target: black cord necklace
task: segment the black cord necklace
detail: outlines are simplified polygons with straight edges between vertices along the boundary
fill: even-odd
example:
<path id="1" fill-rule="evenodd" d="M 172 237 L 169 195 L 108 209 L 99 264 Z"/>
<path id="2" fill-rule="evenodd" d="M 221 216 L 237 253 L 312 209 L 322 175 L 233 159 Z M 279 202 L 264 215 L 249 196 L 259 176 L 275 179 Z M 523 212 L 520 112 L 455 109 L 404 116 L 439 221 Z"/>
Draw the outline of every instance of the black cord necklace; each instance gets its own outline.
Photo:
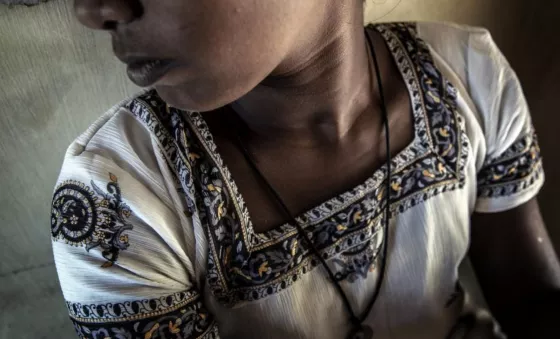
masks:
<path id="1" fill-rule="evenodd" d="M 385 214 L 383 232 L 383 242 L 379 275 L 373 297 L 362 314 L 358 316 L 355 314 L 349 300 L 335 276 L 333 272 L 312 241 L 308 236 L 286 205 L 279 194 L 268 181 L 256 164 L 255 160 L 252 156 L 238 133 L 236 133 L 236 137 L 238 145 L 246 160 L 254 172 L 264 185 L 275 200 L 281 210 L 290 221 L 297 229 L 299 233 L 328 274 L 343 302 L 352 323 L 353 328 L 347 339 L 371 339 L 373 336 L 373 330 L 368 326 L 362 324 L 370 312 L 380 292 L 385 275 L 387 255 L 390 213 L 391 163 L 389 128 L 388 118 L 379 65 L 371 38 L 366 30 L 366 38 L 372 57 L 374 63 L 380 99 L 380 105 L 385 129 L 386 153 L 386 169 L 387 176 L 385 194 Z"/>

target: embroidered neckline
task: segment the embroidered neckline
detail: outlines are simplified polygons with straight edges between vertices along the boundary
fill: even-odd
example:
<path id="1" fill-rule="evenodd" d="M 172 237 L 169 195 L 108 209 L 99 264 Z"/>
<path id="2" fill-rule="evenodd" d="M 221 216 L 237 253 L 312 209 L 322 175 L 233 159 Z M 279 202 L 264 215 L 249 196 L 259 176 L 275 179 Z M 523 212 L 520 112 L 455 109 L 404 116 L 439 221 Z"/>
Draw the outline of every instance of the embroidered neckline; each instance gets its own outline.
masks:
<path id="1" fill-rule="evenodd" d="M 426 126 L 427 116 L 425 105 L 421 93 L 417 74 L 414 70 L 413 63 L 401 42 L 384 24 L 367 26 L 374 28 L 382 35 L 403 80 L 406 84 L 411 106 L 414 129 L 414 139 L 402 150 L 393 156 L 392 163 L 393 172 L 398 172 L 433 149 L 429 131 Z M 255 232 L 243 197 L 240 193 L 236 183 L 218 151 L 211 132 L 203 116 L 197 112 L 189 112 L 188 115 L 194 132 L 203 143 L 207 153 L 218 166 L 231 192 L 235 192 L 233 199 L 237 210 L 240 215 L 246 215 L 242 220 L 242 229 L 245 242 L 248 246 L 248 250 L 257 250 L 281 241 L 293 236 L 297 233 L 297 228 L 289 223 L 285 223 L 265 232 L 259 233 Z M 386 176 L 387 167 L 383 165 L 372 173 L 364 182 L 325 201 L 297 216 L 296 220 L 305 228 L 316 225 L 345 209 L 379 188 Z"/>
<path id="2" fill-rule="evenodd" d="M 358 188 L 339 195 L 313 209 L 306 228 L 322 255 L 337 272 L 337 279 L 351 281 L 364 277 L 374 268 L 381 244 L 382 232 L 380 225 L 385 194 L 390 194 L 391 211 L 394 216 L 438 194 L 463 187 L 464 183 L 464 166 L 467 158 L 468 142 L 462 121 L 456 110 L 456 90 L 435 67 L 428 46 L 417 36 L 415 24 L 380 24 L 374 27 L 383 35 L 402 73 L 412 99 L 414 124 L 416 129 L 414 141 L 393 159 L 392 192 L 385 192 L 382 183 L 385 174 L 382 168 Z M 256 234 L 246 227 L 250 221 L 248 211 L 229 172 L 220 157 L 204 119 L 196 112 L 186 113 L 176 109 L 169 109 L 154 91 L 132 100 L 127 107 L 152 133 L 169 165 L 177 176 L 178 188 L 183 192 L 194 223 L 202 224 L 207 234 L 209 251 L 206 278 L 210 289 L 219 302 L 229 306 L 269 297 L 289 287 L 317 266 L 318 262 L 302 243 L 298 232 L 291 233 L 289 227 L 281 228 L 265 234 Z"/>

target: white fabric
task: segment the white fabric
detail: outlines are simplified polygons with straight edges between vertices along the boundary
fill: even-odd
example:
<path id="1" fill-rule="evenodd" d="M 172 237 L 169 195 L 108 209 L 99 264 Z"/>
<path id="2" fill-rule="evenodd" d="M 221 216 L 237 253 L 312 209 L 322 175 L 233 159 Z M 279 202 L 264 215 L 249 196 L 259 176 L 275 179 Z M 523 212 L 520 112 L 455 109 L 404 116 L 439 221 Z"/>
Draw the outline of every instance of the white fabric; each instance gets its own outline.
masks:
<path id="1" fill-rule="evenodd" d="M 518 140 L 531 133 L 532 127 L 530 112 L 519 81 L 515 73 L 492 39 L 490 32 L 485 29 L 446 23 L 420 23 L 418 27 L 419 36 L 430 44 L 433 56 L 440 70 L 450 79 L 460 92 L 459 103 L 459 110 L 465 117 L 469 138 L 476 155 L 475 160 L 477 173 L 487 163 L 498 157 Z M 476 212 L 499 212 L 516 207 L 526 202 L 536 195 L 544 182 L 543 176 L 536 184 L 516 194 L 505 196 L 495 199 L 478 197 L 475 206 Z"/>
<path id="2" fill-rule="evenodd" d="M 79 191 L 78 186 L 95 197 L 99 216 L 107 217 L 98 223 L 108 223 L 112 216 L 120 230 L 119 241 L 110 244 L 101 240 L 91 248 L 92 240 L 71 241 L 58 233 L 53 242 L 54 255 L 64 296 L 82 336 L 100 338 L 78 327 L 102 319 L 107 328 L 120 328 L 124 322 L 142 318 L 153 318 L 144 331 L 137 329 L 145 338 L 163 338 L 163 332 L 185 324 L 186 318 L 162 318 L 168 312 L 175 312 L 200 296 L 199 304 L 194 308 L 193 323 L 209 327 L 198 336 L 229 338 L 343 338 L 351 331 L 341 300 L 322 268 L 316 267 L 285 289 L 254 301 L 242 300 L 228 306 L 217 298 L 206 277 L 211 247 L 199 204 L 191 214 L 185 196 L 191 194 L 180 185 L 161 138 L 125 104 L 134 99 L 128 99 L 113 108 L 73 143 L 68 149 L 57 185 Z M 457 269 L 468 250 L 470 217 L 473 212 L 498 212 L 516 207 L 535 196 L 544 181 L 540 161 L 530 168 L 532 180 L 522 177 L 518 182 L 481 187 L 477 175 L 500 159 L 517 143 L 526 138 L 528 146 L 533 141 L 530 115 L 518 79 L 486 30 L 442 23 L 418 23 L 417 35 L 427 43 L 436 66 L 457 90 L 456 113 L 466 137 L 464 166 L 461 170 L 464 184 L 445 183 L 445 191 L 436 187 L 420 191 L 396 204 L 391 224 L 387 272 L 379 298 L 365 322 L 375 329 L 375 338 L 445 338 L 465 310 L 463 290 L 456 288 L 458 277 Z M 363 310 L 371 297 L 377 278 L 374 266 L 367 278 L 341 283 L 356 310 Z M 138 318 L 106 312 L 101 316 L 89 316 L 71 309 L 74 304 L 97 306 L 124 304 Z M 71 222 L 64 219 L 70 201 L 55 194 L 52 225 Z M 189 294 L 186 302 L 169 302 L 161 298 L 185 291 Z M 103 256 L 103 250 L 114 249 L 116 243 L 120 244 L 117 257 Z M 189 338 L 198 331 L 188 329 L 174 334 L 179 338 Z M 141 301 L 140 311 L 131 309 L 133 301 Z M 210 324 L 203 323 L 212 316 L 216 320 Z M 120 195 L 115 194 L 115 185 L 120 189 Z M 407 168 L 403 159 L 399 166 Z M 527 153 L 520 151 L 510 156 Z M 194 200 L 201 195 L 190 195 Z"/>

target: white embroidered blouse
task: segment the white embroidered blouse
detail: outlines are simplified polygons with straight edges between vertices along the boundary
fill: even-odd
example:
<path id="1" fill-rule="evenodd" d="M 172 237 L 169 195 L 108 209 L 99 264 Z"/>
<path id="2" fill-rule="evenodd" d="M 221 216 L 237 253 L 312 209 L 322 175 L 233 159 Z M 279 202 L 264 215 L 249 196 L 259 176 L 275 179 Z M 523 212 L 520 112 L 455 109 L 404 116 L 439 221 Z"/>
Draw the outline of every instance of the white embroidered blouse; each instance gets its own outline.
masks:
<path id="1" fill-rule="evenodd" d="M 51 219 L 54 255 L 69 314 L 80 338 L 271 338 L 345 339 L 351 327 L 341 299 L 317 259 L 313 257 L 293 225 L 286 224 L 266 233 L 257 233 L 252 229 L 251 217 L 204 120 L 204 114 L 171 109 L 151 90 L 115 105 L 69 147 L 54 194 Z M 516 75 L 484 29 L 437 23 L 402 23 L 370 26 L 380 32 L 392 52 L 410 93 L 415 131 L 414 141 L 392 159 L 390 238 L 385 279 L 378 300 L 364 323 L 373 328 L 376 338 L 444 338 L 461 326 L 461 318 L 470 312 L 456 271 L 468 250 L 470 217 L 473 212 L 497 212 L 513 208 L 536 196 L 544 181 L 541 159 L 528 108 Z M 325 202 L 298 217 L 342 285 L 356 313 L 361 313 L 368 303 L 378 281 L 378 252 L 382 243 L 386 168 L 382 168 L 361 184 Z"/>

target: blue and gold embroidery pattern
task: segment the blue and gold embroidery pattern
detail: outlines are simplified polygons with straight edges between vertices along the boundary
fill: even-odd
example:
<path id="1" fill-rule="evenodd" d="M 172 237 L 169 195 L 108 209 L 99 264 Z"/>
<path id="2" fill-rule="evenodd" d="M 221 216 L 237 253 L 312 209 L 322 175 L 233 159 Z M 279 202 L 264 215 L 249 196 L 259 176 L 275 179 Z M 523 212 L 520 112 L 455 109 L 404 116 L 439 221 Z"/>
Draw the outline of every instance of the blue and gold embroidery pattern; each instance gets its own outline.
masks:
<path id="1" fill-rule="evenodd" d="M 91 181 L 91 187 L 80 182 L 71 180 L 61 183 L 55 190 L 51 210 L 51 232 L 54 240 L 61 240 L 75 246 L 85 246 L 87 251 L 99 247 L 102 251 L 102 256 L 107 260 L 101 267 L 110 267 L 117 261 L 120 251 L 128 248 L 129 242 L 126 232 L 134 227 L 126 220 L 131 216 L 131 210 L 122 200 L 121 193 L 117 177 L 109 172 L 109 181 L 106 186 L 106 192 Z"/>
<path id="2" fill-rule="evenodd" d="M 192 292 L 182 292 L 154 299 L 122 302 L 123 303 L 85 305 L 67 302 L 67 305 L 74 327 L 80 338 L 91 339 L 118 338 L 122 339 L 135 338 L 153 339 L 160 338 L 194 338 L 213 339 L 219 337 L 217 327 L 212 317 L 203 307 L 199 295 Z"/>
<path id="3" fill-rule="evenodd" d="M 478 196 L 482 198 L 492 198 L 512 195 L 530 186 L 543 175 L 542 158 L 536 134 L 534 131 L 513 144 L 500 156 L 485 163 L 483 167 L 479 172 L 477 178 L 478 192 Z"/>
<path id="4" fill-rule="evenodd" d="M 426 43 L 417 37 L 416 26 L 411 23 L 396 23 L 375 26 L 385 39 L 394 56 L 412 95 L 412 101 L 418 142 L 415 143 L 416 157 L 405 165 L 402 171 L 397 167 L 397 173 L 393 174 L 394 179 L 391 185 L 393 189 L 391 199 L 392 211 L 403 212 L 437 194 L 463 187 L 465 182 L 464 169 L 468 155 L 469 144 L 462 118 L 457 111 L 457 92 L 453 85 L 444 77 L 435 65 Z"/>
<path id="5" fill-rule="evenodd" d="M 435 67 L 428 48 L 423 41 L 417 38 L 414 24 L 391 24 L 374 26 L 384 37 L 402 74 L 410 93 L 415 131 L 414 141 L 392 159 L 393 178 L 391 192 L 386 192 L 383 185 L 387 170 L 384 166 L 362 184 L 318 206 L 298 217 L 298 221 L 310 235 L 321 254 L 337 272 L 337 279 L 349 282 L 364 278 L 373 269 L 381 247 L 383 209 L 386 195 L 390 194 L 391 211 L 393 217 L 437 194 L 462 188 L 465 180 L 464 168 L 468 153 L 468 142 L 462 121 L 456 110 L 456 90 Z M 209 246 L 207 281 L 211 291 L 221 303 L 231 306 L 241 302 L 257 300 L 277 293 L 289 287 L 315 268 L 318 264 L 293 225 L 286 224 L 266 233 L 254 233 L 246 206 L 229 171 L 218 154 L 210 131 L 202 115 L 196 112 L 184 112 L 168 107 L 153 91 L 129 102 L 128 109 L 155 134 L 161 149 L 182 185 L 189 208 L 197 212 L 192 215 L 206 228 Z"/>

